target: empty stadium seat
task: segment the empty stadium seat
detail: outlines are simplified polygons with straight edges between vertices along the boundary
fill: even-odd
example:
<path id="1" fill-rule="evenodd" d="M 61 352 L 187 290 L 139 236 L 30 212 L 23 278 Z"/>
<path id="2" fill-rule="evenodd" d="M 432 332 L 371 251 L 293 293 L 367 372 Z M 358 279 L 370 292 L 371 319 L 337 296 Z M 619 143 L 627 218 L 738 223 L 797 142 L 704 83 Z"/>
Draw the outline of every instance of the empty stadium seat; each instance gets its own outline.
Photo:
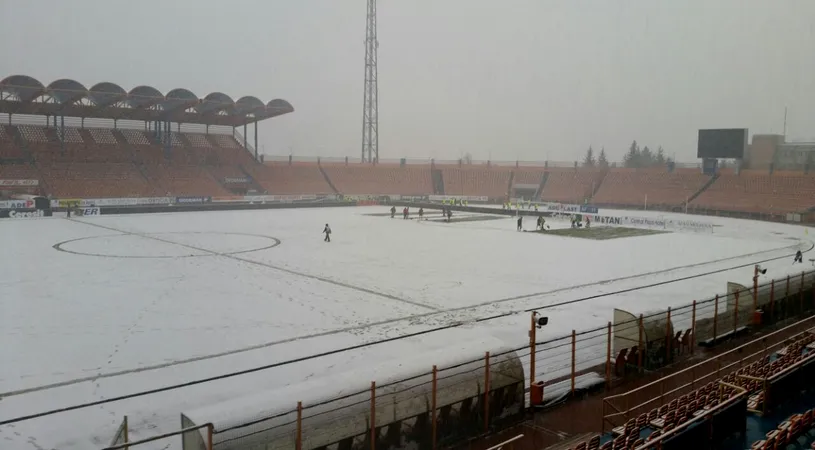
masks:
<path id="1" fill-rule="evenodd" d="M 148 197 L 156 195 L 156 191 L 139 172 L 132 163 L 51 163 L 40 167 L 41 172 L 49 187 L 53 196 L 67 198 L 93 198 L 116 197 Z"/>
<path id="2" fill-rule="evenodd" d="M 541 200 L 554 202 L 569 203 L 583 203 L 585 199 L 591 198 L 594 189 L 600 186 L 604 173 L 598 170 L 584 169 L 554 169 L 550 168 L 548 171 L 548 177 L 541 193 Z"/>
<path id="3" fill-rule="evenodd" d="M 222 187 L 220 183 L 203 167 L 190 165 L 179 165 L 162 164 L 147 166 L 146 170 L 151 179 L 163 193 L 162 195 L 175 196 L 207 196 L 230 195 L 229 191 Z"/>
<path id="4" fill-rule="evenodd" d="M 309 194 L 330 194 L 334 193 L 317 165 L 295 165 L 267 164 L 265 165 L 254 165 L 245 167 L 252 177 L 270 194 L 288 195 Z"/>
<path id="5" fill-rule="evenodd" d="M 466 168 L 443 168 L 442 173 L 444 184 L 445 194 L 459 196 L 484 196 L 492 198 L 505 198 L 509 192 L 509 181 L 512 173 L 511 170 L 500 168 Z"/>
<path id="6" fill-rule="evenodd" d="M 644 170 L 612 169 L 604 178 L 592 200 L 594 204 L 628 206 L 659 205 L 671 207 L 683 205 L 687 200 L 697 192 L 710 180 L 710 176 L 697 172 L 690 173 L 682 172 L 670 172 L 648 169 Z"/>
<path id="7" fill-rule="evenodd" d="M 781 214 L 789 212 L 801 212 L 815 206 L 815 175 L 791 174 L 778 173 L 771 175 L 752 173 L 744 170 L 740 175 L 720 175 L 716 181 L 696 198 L 691 204 L 699 208 L 752 213 L 772 213 Z"/>
<path id="8" fill-rule="evenodd" d="M 0 158 L 5 159 L 26 159 L 26 154 L 22 149 L 18 147 L 14 140 L 15 131 L 14 128 L 4 125 L 0 125 Z"/>
<path id="9" fill-rule="evenodd" d="M 407 195 L 429 195 L 433 193 L 430 168 L 367 166 L 325 166 L 324 169 L 329 178 L 340 193 L 348 195 L 386 195 L 390 194 Z"/>

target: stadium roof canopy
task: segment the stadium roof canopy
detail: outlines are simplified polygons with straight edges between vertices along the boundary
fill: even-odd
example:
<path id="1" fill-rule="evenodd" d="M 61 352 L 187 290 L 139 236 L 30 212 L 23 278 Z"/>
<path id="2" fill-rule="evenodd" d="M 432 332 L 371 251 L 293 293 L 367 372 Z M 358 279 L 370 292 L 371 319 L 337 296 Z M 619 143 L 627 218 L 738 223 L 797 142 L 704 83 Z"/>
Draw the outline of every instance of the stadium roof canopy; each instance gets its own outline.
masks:
<path id="1" fill-rule="evenodd" d="M 164 94 L 150 86 L 142 85 L 127 91 L 118 85 L 110 82 L 100 82 L 89 88 L 72 79 L 60 79 L 46 85 L 31 77 L 24 75 L 13 75 L 0 80 L 0 113 L 63 116 L 90 118 L 135 120 L 151 122 L 158 121 L 212 125 L 239 126 L 293 112 L 294 108 L 285 100 L 275 99 L 265 103 L 253 96 L 245 96 L 236 101 L 224 93 L 214 92 L 200 98 L 189 90 L 181 88 L 174 89 Z"/>

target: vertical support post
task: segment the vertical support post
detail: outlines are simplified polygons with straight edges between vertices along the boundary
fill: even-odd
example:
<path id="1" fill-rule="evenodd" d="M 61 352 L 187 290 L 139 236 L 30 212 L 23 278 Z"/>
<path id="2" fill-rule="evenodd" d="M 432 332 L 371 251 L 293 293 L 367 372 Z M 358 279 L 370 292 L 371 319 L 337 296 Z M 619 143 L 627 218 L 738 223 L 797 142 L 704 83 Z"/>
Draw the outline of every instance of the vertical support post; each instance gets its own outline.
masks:
<path id="1" fill-rule="evenodd" d="M 254 142 L 255 156 L 255 160 L 257 161 L 259 160 L 258 151 L 258 123 L 256 120 L 254 123 Z"/>
<path id="2" fill-rule="evenodd" d="M 530 341 L 530 372 L 529 376 L 530 390 L 532 385 L 535 381 L 535 373 L 536 351 L 536 313 L 532 311 L 531 316 L 531 323 L 529 335 Z"/>
<path id="3" fill-rule="evenodd" d="M 571 393 L 574 394 L 575 390 L 575 382 L 576 360 L 575 356 L 576 352 L 576 332 L 573 328 L 572 332 L 571 359 Z"/>
<path id="4" fill-rule="evenodd" d="M 799 288 L 799 314 L 802 314 L 804 310 L 803 305 L 804 305 L 803 292 L 805 273 L 806 272 L 802 271 L 801 276 L 801 280 Z"/>
<path id="5" fill-rule="evenodd" d="M 376 407 L 375 403 L 376 397 L 376 385 L 375 381 L 371 381 L 370 416 L 370 440 L 371 450 L 376 450 Z"/>
<path id="6" fill-rule="evenodd" d="M 644 350 L 643 333 L 644 329 L 643 316 L 644 315 L 640 314 L 638 322 L 638 372 L 642 374 L 643 366 L 643 358 Z"/>
<path id="7" fill-rule="evenodd" d="M 431 405 L 432 411 L 431 418 L 432 422 L 431 426 L 432 442 L 432 450 L 436 450 L 437 432 L 437 366 L 434 364 L 432 372 L 432 388 Z"/>
<path id="8" fill-rule="evenodd" d="M 247 149 L 248 149 L 248 140 L 247 125 L 248 124 L 244 123 L 243 137 L 244 143 L 244 148 Z"/>
<path id="9" fill-rule="evenodd" d="M 736 290 L 734 294 L 734 316 L 733 333 L 733 337 L 735 337 L 737 329 L 738 321 L 739 299 L 739 290 Z"/>
<path id="10" fill-rule="evenodd" d="M 213 437 L 214 425 L 208 423 L 207 428 L 207 450 L 213 450 Z"/>
<path id="11" fill-rule="evenodd" d="M 775 284 L 774 280 L 775 279 L 771 280 L 770 301 L 770 314 L 771 320 L 774 320 L 774 296 Z"/>
<path id="12" fill-rule="evenodd" d="M 758 279 L 759 275 L 758 270 L 758 265 L 755 265 L 754 269 L 753 286 L 753 312 L 755 312 L 758 308 L 757 300 L 758 296 Z"/>
<path id="13" fill-rule="evenodd" d="M 714 306 L 713 335 L 713 342 L 715 346 L 715 343 L 717 338 L 717 334 L 718 312 L 718 302 L 719 298 L 718 293 L 715 297 L 714 302 L 715 302 Z"/>
<path id="14" fill-rule="evenodd" d="M 64 115 L 60 116 L 61 120 L 60 131 L 59 129 L 60 135 L 60 145 L 62 154 L 64 155 L 65 149 L 65 126 Z"/>
<path id="15" fill-rule="evenodd" d="M 690 336 L 688 340 L 689 344 L 689 348 L 691 355 L 693 355 L 696 342 L 696 300 L 694 300 L 692 304 L 692 317 L 691 332 Z"/>
<path id="16" fill-rule="evenodd" d="M 123 419 L 123 426 L 124 428 L 123 432 L 124 436 L 124 442 L 127 443 L 130 441 L 129 438 L 129 430 L 128 417 L 125 415 Z M 127 450 L 131 447 L 127 446 L 126 445 L 125 450 Z"/>
<path id="17" fill-rule="evenodd" d="M 666 324 L 666 362 L 672 360 L 672 342 L 673 338 L 671 326 L 671 307 L 668 307 L 667 311 Z"/>
<path id="18" fill-rule="evenodd" d="M 609 321 L 607 327 L 607 358 L 606 365 L 605 382 L 605 387 L 607 391 L 610 387 L 611 373 L 611 350 L 612 328 L 612 323 L 613 322 Z"/>
<path id="19" fill-rule="evenodd" d="M 295 450 L 302 450 L 302 402 L 298 400 L 297 409 L 296 437 L 295 444 Z"/>
<path id="20" fill-rule="evenodd" d="M 487 351 L 485 354 L 485 371 L 484 378 L 485 376 L 484 391 L 484 430 L 486 433 L 489 429 L 489 410 L 490 382 L 490 352 Z"/>
<path id="21" fill-rule="evenodd" d="M 788 274 L 786 281 L 786 285 L 784 303 L 785 303 L 784 308 L 784 317 L 786 320 L 788 311 L 790 308 L 790 277 Z"/>

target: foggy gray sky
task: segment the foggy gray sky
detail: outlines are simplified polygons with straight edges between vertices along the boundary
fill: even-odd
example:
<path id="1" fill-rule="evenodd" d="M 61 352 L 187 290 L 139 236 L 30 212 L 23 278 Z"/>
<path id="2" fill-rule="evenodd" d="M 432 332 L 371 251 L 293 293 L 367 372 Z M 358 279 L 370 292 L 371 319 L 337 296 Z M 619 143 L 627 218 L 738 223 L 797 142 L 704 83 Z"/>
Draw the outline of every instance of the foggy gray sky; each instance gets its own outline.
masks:
<path id="1" fill-rule="evenodd" d="M 655 148 L 659 145 L 682 162 L 694 161 L 697 128 L 748 127 L 751 133 L 782 132 L 784 107 L 789 106 L 788 137 L 815 139 L 815 0 L 379 0 L 380 158 L 431 157 L 449 160 L 469 151 L 475 159 L 575 160 L 590 146 L 605 146 L 611 160 L 620 160 L 632 139 Z M 45 83 L 67 76 L 89 87 L 100 81 L 113 81 L 127 89 L 145 83 L 164 91 L 185 86 L 201 97 L 220 90 L 232 96 L 255 95 L 264 101 L 282 97 L 295 105 L 295 113 L 261 123 L 261 145 L 266 154 L 358 157 L 360 152 L 365 20 L 365 0 L 69 0 L 0 0 L 0 76 L 26 73 Z"/>

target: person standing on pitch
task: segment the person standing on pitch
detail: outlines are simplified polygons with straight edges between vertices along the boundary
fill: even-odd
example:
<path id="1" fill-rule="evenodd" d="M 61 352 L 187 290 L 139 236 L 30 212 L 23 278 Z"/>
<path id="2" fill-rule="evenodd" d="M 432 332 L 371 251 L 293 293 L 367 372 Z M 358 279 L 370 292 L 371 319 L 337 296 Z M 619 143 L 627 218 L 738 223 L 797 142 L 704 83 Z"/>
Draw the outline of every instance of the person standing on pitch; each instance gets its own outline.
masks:
<path id="1" fill-rule="evenodd" d="M 395 216 L 396 209 L 395 206 L 392 206 L 391 210 L 390 211 L 392 220 Z"/>
<path id="2" fill-rule="evenodd" d="M 331 230 L 329 224 L 326 224 L 324 229 L 323 232 L 325 235 L 324 242 L 331 242 L 330 238 Z"/>
<path id="3" fill-rule="evenodd" d="M 517 221 L 517 231 L 522 231 L 522 218 L 524 217 L 519 215 Z"/>
<path id="4" fill-rule="evenodd" d="M 424 212 L 422 207 L 420 207 L 418 212 L 419 216 L 420 221 L 423 218 Z"/>
<path id="5" fill-rule="evenodd" d="M 795 262 L 802 263 L 803 263 L 802 256 L 802 251 L 800 250 L 798 250 L 795 256 L 795 258 L 793 264 L 797 263 Z"/>

